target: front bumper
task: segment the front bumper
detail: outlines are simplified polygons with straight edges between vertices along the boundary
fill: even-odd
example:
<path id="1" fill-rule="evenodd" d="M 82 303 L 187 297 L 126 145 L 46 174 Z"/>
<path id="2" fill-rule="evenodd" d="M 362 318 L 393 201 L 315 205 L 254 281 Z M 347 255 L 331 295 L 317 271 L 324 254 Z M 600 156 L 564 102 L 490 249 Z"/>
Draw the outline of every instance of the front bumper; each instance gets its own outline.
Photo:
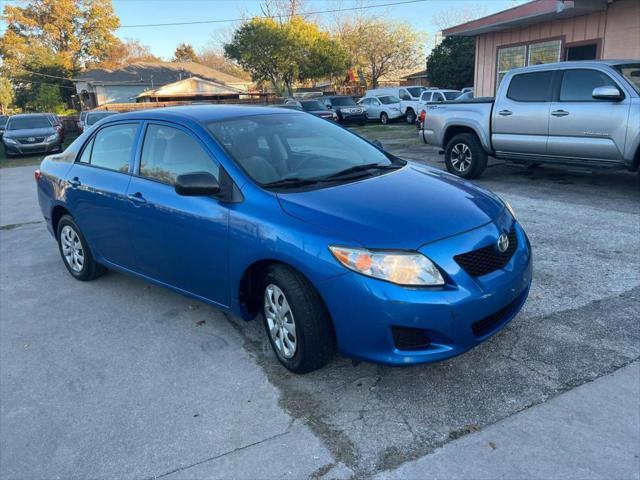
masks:
<path id="1" fill-rule="evenodd" d="M 366 122 L 367 118 L 365 110 L 361 113 L 347 113 L 340 111 L 340 118 L 342 123 Z"/>
<path id="2" fill-rule="evenodd" d="M 42 142 L 44 143 L 28 144 L 10 144 L 4 143 L 5 151 L 12 154 L 33 154 L 50 153 L 59 150 L 61 147 L 62 141 L 63 140 L 59 139 L 50 143 Z"/>
<path id="3" fill-rule="evenodd" d="M 418 288 L 406 288 L 351 272 L 319 283 L 316 287 L 325 301 L 333 319 L 339 349 L 345 355 L 370 361 L 394 365 L 403 365 L 437 361 L 458 355 L 476 346 L 504 327 L 521 309 L 527 298 L 532 278 L 532 260 L 529 241 L 521 227 L 507 215 L 503 215 L 501 220 L 460 235 L 426 245 L 419 250 L 440 266 L 447 283 L 444 287 Z M 518 247 L 505 267 L 480 277 L 471 277 L 454 261 L 453 257 L 493 243 L 502 231 L 509 231 L 512 225 L 516 231 Z M 398 347 L 393 331 L 406 328 L 421 332 L 429 341 L 425 347 L 407 349 Z"/>

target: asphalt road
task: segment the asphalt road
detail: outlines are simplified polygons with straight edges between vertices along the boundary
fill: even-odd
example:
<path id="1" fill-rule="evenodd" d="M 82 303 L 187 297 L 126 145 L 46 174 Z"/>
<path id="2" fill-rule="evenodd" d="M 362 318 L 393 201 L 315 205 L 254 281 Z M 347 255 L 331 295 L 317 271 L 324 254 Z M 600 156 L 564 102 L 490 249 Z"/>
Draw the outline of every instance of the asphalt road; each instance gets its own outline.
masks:
<path id="1" fill-rule="evenodd" d="M 545 167 L 530 170 L 494 161 L 478 183 L 499 193 L 513 206 L 532 243 L 534 254 L 534 282 L 529 300 L 520 315 L 498 335 L 465 355 L 441 363 L 408 368 L 392 368 L 352 361 L 337 354 L 328 367 L 303 377 L 289 374 L 274 359 L 259 322 L 246 322 L 225 316 L 213 308 L 113 271 L 93 283 L 75 282 L 65 270 L 40 215 L 35 196 L 32 166 L 0 170 L 0 477 L 5 478 L 343 478 L 382 475 L 406 479 L 410 467 L 465 440 L 469 442 L 507 422 L 516 422 L 517 429 L 536 422 L 536 412 L 581 386 L 595 385 L 622 368 L 631 369 L 640 356 L 640 190 L 638 176 L 622 172 L 577 172 Z M 391 152 L 443 167 L 436 150 L 420 144 L 412 127 L 396 125 L 357 129 L 372 138 L 380 138 Z M 633 478 L 637 458 L 615 461 Z M 607 442 L 628 441 L 627 437 L 611 434 Z M 605 461 L 594 456 L 585 459 L 587 472 L 591 463 Z M 549 451 L 548 465 L 556 461 Z"/>

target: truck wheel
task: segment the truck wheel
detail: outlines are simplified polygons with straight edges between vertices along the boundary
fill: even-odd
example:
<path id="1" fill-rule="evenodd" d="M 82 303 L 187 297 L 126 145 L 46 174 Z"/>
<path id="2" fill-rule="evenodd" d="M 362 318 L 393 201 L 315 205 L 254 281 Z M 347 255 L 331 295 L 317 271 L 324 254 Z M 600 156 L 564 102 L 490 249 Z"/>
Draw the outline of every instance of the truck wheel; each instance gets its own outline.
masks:
<path id="1" fill-rule="evenodd" d="M 416 115 L 413 109 L 409 108 L 406 112 L 406 120 L 408 124 L 412 124 L 415 123 L 416 117 Z"/>
<path id="2" fill-rule="evenodd" d="M 466 179 L 471 179 L 479 177 L 485 169 L 487 165 L 487 155 L 475 134 L 465 133 L 454 136 L 448 143 L 445 150 L 445 163 L 449 172 Z"/>
<path id="3" fill-rule="evenodd" d="M 389 120 L 389 119 L 388 115 L 384 112 L 382 112 L 380 116 L 380 120 L 383 125 L 387 125 Z"/>

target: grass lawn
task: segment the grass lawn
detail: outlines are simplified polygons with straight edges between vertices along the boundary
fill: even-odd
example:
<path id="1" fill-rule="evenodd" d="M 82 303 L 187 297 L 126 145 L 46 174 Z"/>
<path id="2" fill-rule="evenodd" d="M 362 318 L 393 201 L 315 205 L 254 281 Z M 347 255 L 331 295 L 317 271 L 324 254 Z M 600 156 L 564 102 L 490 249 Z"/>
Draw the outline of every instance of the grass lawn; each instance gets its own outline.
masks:
<path id="1" fill-rule="evenodd" d="M 7 158 L 3 148 L 0 148 L 0 168 L 4 168 L 30 165 L 35 166 L 39 165 L 46 154 L 41 154 L 18 156 Z M 65 148 L 77 138 L 78 134 L 74 132 L 65 134 L 65 140 L 62 146 Z"/>

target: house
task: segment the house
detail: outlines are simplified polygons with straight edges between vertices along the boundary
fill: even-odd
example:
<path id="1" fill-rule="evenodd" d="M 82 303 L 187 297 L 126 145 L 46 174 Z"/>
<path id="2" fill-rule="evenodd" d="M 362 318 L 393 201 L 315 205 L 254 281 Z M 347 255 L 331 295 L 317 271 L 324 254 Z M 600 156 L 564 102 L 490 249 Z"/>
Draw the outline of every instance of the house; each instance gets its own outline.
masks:
<path id="1" fill-rule="evenodd" d="M 230 99 L 238 99 L 247 94 L 246 90 L 234 87 L 221 83 L 196 77 L 191 77 L 179 81 L 168 84 L 156 89 L 151 90 L 147 90 L 136 96 L 136 102 L 160 102 L 183 101 L 204 101 Z"/>
<path id="2" fill-rule="evenodd" d="M 139 95 L 145 91 L 158 89 L 163 86 L 193 77 L 235 90 L 248 91 L 251 87 L 251 82 L 219 71 L 194 62 L 138 62 L 117 70 L 101 69 L 94 69 L 86 72 L 74 79 L 76 90 L 81 101 L 84 109 L 88 109 L 111 103 L 129 103 L 136 102 Z"/>
<path id="3" fill-rule="evenodd" d="M 525 4 L 443 30 L 443 36 L 471 36 L 476 38 L 474 87 L 476 96 L 492 96 L 506 72 L 511 69 L 530 65 L 568 60 L 613 59 L 640 59 L 640 0 L 535 0 Z"/>
<path id="4" fill-rule="evenodd" d="M 401 78 L 400 83 L 401 86 L 415 86 L 415 85 L 428 87 L 430 85 L 427 74 L 427 69 L 416 72 L 412 73 Z"/>

